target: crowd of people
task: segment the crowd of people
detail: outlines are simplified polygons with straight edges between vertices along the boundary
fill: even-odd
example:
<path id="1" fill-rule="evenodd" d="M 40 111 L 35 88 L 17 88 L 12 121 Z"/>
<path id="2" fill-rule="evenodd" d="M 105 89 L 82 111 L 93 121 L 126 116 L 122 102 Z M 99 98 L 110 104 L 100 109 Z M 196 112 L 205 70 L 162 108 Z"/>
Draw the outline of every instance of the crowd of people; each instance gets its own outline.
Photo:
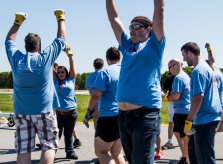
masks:
<path id="1" fill-rule="evenodd" d="M 108 66 L 103 69 L 104 61 L 100 58 L 95 59 L 93 63 L 95 70 L 86 80 L 86 86 L 90 94 L 90 101 L 83 122 L 89 128 L 89 120 L 93 118 L 95 131 L 94 150 L 100 164 L 111 164 L 116 163 L 123 164 L 127 161 L 132 164 L 154 163 L 154 159 L 160 159 L 164 157 L 162 149 L 173 149 L 172 136 L 175 135 L 182 154 L 178 164 L 215 164 L 214 140 L 217 130 L 222 131 L 221 115 L 223 104 L 223 75 L 216 65 L 209 42 L 205 46 L 208 52 L 208 60 L 203 60 L 200 56 L 200 48 L 195 42 L 188 42 L 181 47 L 182 58 L 190 66 L 195 66 L 190 78 L 183 70 L 181 61 L 177 58 L 172 59 L 167 63 L 171 75 L 166 80 L 162 88 L 160 82 L 162 62 L 166 41 L 164 30 L 164 0 L 154 0 L 154 11 L 152 20 L 144 16 L 137 16 L 132 19 L 129 26 L 130 34 L 126 31 L 116 8 L 115 0 L 106 0 L 106 8 L 108 17 L 119 47 L 109 47 L 105 54 Z M 5 45 L 8 59 L 12 69 L 14 92 L 14 117 L 16 129 L 15 138 L 15 149 L 17 153 L 17 163 L 31 163 L 31 152 L 35 150 L 35 136 L 38 135 L 42 151 L 40 163 L 53 163 L 58 147 L 58 140 L 64 135 L 66 159 L 79 159 L 73 148 L 81 146 L 75 126 L 78 115 L 75 93 L 75 81 L 76 75 L 72 50 L 66 42 L 65 11 L 60 9 L 54 12 L 58 25 L 57 36 L 51 45 L 41 51 L 41 40 L 38 34 L 30 33 L 25 37 L 25 54 L 18 50 L 15 41 L 19 29 L 28 15 L 19 11 L 16 15 L 14 23 L 6 36 Z M 168 110 L 169 122 L 167 143 L 161 147 L 160 111 L 163 101 L 168 101 Z M 69 70 L 64 66 L 60 66 L 54 63 L 61 51 L 65 52 L 69 59 Z M 153 149 L 156 143 L 158 152 Z M 126 159 L 123 157 L 122 150 L 123 148 Z"/>

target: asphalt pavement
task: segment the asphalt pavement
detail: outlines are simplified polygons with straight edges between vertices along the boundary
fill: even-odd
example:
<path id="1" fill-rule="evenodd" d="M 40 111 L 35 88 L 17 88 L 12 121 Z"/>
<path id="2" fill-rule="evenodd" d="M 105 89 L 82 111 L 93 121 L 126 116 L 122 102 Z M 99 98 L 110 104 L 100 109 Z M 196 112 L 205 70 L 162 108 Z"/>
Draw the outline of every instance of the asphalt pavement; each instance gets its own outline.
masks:
<path id="1" fill-rule="evenodd" d="M 77 123 L 76 127 L 79 138 L 82 143 L 81 147 L 75 149 L 76 154 L 80 158 L 77 160 L 69 160 L 65 158 L 64 140 L 65 139 L 61 138 L 60 143 L 60 148 L 57 152 L 54 164 L 92 164 L 96 162 L 97 158 L 94 152 L 94 146 L 93 142 L 94 138 L 94 131 L 93 124 L 90 124 L 90 127 L 88 129 L 81 123 Z M 0 126 L 0 163 L 9 164 L 16 164 L 16 153 L 14 149 L 14 134 L 15 130 L 14 127 L 10 128 L 3 122 Z M 157 164 L 176 164 L 179 160 L 181 156 L 180 150 L 175 137 L 173 137 L 173 143 L 175 147 L 174 149 L 164 150 L 165 157 L 160 160 L 154 162 Z M 223 133 L 217 133 L 215 142 L 216 164 L 223 164 Z M 32 164 L 39 164 L 39 160 L 41 152 L 37 147 L 36 149 L 32 154 Z M 161 133 L 162 145 L 167 141 L 167 131 L 168 127 L 166 125 L 162 125 L 161 129 Z M 37 141 L 38 143 L 38 138 Z"/>

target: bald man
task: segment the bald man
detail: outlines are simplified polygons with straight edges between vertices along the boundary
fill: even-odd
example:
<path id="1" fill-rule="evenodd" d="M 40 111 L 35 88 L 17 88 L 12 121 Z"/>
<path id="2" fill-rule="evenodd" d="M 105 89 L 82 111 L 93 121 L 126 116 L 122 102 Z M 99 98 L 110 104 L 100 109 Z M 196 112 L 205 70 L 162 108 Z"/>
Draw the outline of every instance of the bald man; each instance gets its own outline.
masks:
<path id="1" fill-rule="evenodd" d="M 172 86 L 172 90 L 170 95 L 168 96 L 168 100 L 173 101 L 174 109 L 174 115 L 173 119 L 174 125 L 173 132 L 176 137 L 182 153 L 182 156 L 179 162 L 180 163 L 189 163 L 188 150 L 188 137 L 184 132 L 184 127 L 185 121 L 187 118 L 190 108 L 190 77 L 183 71 L 181 62 L 177 59 L 173 59 L 169 61 L 168 66 L 170 73 L 175 76 Z"/>

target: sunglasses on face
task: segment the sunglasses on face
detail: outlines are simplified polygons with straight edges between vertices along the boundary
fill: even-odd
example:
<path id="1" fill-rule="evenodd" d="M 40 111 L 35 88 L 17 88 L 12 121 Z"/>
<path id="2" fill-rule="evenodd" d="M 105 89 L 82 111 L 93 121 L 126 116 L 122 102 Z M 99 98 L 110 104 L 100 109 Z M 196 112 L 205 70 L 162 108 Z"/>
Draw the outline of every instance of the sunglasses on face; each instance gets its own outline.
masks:
<path id="1" fill-rule="evenodd" d="M 168 67 L 170 68 L 168 68 L 170 71 L 171 67 L 175 66 L 175 64 L 174 64 Z"/>
<path id="2" fill-rule="evenodd" d="M 137 30 L 141 28 L 141 27 L 145 27 L 145 26 L 138 24 L 134 24 L 129 26 L 129 30 Z"/>
<path id="3" fill-rule="evenodd" d="M 62 74 L 66 72 L 64 71 L 60 71 L 62 72 L 57 72 L 57 74 L 61 74 L 60 73 Z"/>

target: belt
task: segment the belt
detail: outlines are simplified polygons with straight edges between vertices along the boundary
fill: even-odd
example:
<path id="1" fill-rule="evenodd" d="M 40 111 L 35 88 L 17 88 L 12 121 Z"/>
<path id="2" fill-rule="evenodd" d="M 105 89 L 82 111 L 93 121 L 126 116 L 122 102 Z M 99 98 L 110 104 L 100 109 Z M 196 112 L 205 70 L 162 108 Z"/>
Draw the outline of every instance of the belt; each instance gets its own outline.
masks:
<path id="1" fill-rule="evenodd" d="M 65 115 L 69 114 L 73 114 L 75 112 L 75 108 L 74 110 L 64 111 L 60 111 L 56 110 L 56 114 Z"/>

